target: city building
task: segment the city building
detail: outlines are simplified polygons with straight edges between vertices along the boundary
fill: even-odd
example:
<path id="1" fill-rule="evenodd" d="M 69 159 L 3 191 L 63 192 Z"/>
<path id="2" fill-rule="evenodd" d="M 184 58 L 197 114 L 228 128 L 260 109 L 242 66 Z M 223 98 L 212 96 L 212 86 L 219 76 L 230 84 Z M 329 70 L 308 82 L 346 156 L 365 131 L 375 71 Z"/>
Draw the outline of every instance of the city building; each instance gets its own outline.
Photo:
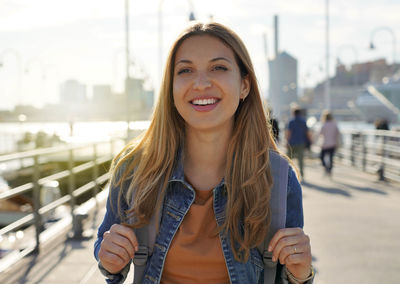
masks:
<path id="1" fill-rule="evenodd" d="M 270 87 L 269 94 L 269 100 L 274 113 L 280 120 L 287 121 L 290 116 L 290 104 L 296 103 L 298 102 L 297 89 L 297 60 L 286 52 L 280 52 L 274 59 L 269 61 L 269 83 Z"/>

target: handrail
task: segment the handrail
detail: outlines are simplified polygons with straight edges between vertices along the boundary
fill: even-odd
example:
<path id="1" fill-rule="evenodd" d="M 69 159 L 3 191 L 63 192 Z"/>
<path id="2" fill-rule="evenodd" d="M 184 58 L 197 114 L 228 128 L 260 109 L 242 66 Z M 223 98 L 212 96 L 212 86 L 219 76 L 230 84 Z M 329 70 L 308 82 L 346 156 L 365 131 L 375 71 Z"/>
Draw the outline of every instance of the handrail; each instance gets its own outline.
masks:
<path id="1" fill-rule="evenodd" d="M 0 156 L 0 163 L 7 162 L 7 161 L 23 159 L 30 158 L 36 156 L 41 156 L 58 153 L 61 152 L 65 152 L 71 150 L 76 150 L 88 147 L 89 146 L 94 144 L 92 143 L 88 143 L 84 144 L 70 145 L 65 145 L 47 148 L 31 150 L 23 152 L 8 154 Z M 110 141 L 104 141 L 102 142 L 98 142 L 101 143 L 110 143 Z"/>
<path id="2" fill-rule="evenodd" d="M 36 242 L 35 251 L 38 252 L 40 245 L 40 235 L 43 230 L 43 219 L 44 215 L 60 206 L 69 202 L 74 228 L 76 230 L 76 223 L 80 221 L 76 219 L 76 213 L 74 213 L 76 198 L 93 189 L 92 197 L 97 195 L 99 185 L 105 184 L 109 178 L 109 173 L 107 172 L 99 176 L 99 171 L 98 166 L 111 161 L 114 155 L 114 140 L 76 145 L 60 146 L 11 154 L 0 156 L 0 163 L 4 163 L 22 159 L 33 158 L 33 177 L 32 181 L 8 190 L 0 194 L 0 201 L 8 199 L 24 193 L 33 192 L 33 212 L 27 213 L 27 215 L 6 226 L 0 230 L 0 236 L 4 235 L 34 222 L 36 229 Z M 39 160 L 46 156 L 60 153 L 65 153 L 69 159 L 69 169 L 63 170 L 54 174 L 39 178 Z M 43 206 L 40 203 L 40 193 L 41 187 L 51 180 L 60 180 L 69 177 L 68 186 L 70 189 L 69 193 Z M 74 167 L 74 152 L 84 149 L 91 149 L 91 157 L 89 161 Z M 80 173 L 87 171 L 92 169 L 92 180 L 75 189 L 75 176 Z M 98 146 L 110 144 L 106 153 L 98 153 Z M 75 235 L 78 232 L 74 231 Z"/>
<path id="3" fill-rule="evenodd" d="M 343 145 L 338 149 L 338 154 L 344 161 L 353 166 L 360 168 L 364 171 L 378 174 L 380 180 L 384 180 L 388 179 L 400 182 L 400 133 L 396 131 L 380 130 L 341 130 Z"/>

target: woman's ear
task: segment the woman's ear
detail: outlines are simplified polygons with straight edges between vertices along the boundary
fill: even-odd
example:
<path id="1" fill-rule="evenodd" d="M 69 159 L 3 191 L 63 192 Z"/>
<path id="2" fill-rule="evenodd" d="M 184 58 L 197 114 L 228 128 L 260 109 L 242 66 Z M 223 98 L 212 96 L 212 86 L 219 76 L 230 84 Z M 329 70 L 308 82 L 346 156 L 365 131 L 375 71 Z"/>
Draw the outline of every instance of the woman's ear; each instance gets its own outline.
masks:
<path id="1" fill-rule="evenodd" d="M 246 76 L 242 78 L 241 89 L 240 95 L 240 99 L 244 100 L 248 95 L 250 90 L 250 82 L 249 77 L 247 74 Z"/>

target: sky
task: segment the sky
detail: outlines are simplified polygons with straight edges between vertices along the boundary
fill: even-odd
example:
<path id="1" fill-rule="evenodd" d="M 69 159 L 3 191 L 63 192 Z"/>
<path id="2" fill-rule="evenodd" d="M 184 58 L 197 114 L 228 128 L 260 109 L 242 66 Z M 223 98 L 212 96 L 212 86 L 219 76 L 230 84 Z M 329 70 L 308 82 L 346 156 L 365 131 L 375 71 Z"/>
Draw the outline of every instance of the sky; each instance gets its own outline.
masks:
<path id="1" fill-rule="evenodd" d="M 0 109 L 12 109 L 17 103 L 28 104 L 40 107 L 46 104 L 59 102 L 59 87 L 62 82 L 73 79 L 86 84 L 89 98 L 94 84 L 110 84 L 114 92 L 122 92 L 125 73 L 125 0 L 93 0 L 0 0 Z M 130 49 L 133 75 L 147 77 L 147 86 L 158 89 L 162 67 L 159 62 L 158 23 L 158 7 L 162 7 L 163 26 L 162 30 L 163 36 L 162 52 L 164 61 L 170 45 L 188 23 L 188 15 L 192 8 L 197 20 L 206 21 L 212 16 L 214 20 L 230 26 L 244 41 L 251 55 L 261 89 L 267 95 L 268 85 L 268 71 L 266 59 L 274 57 L 273 16 L 279 15 L 279 50 L 287 52 L 298 60 L 298 88 L 311 87 L 325 77 L 326 23 L 326 0 L 286 0 L 282 1 L 260 0 L 163 0 L 160 6 L 160 0 L 134 1 L 130 0 L 129 4 L 130 34 Z M 400 0 L 336 0 L 329 3 L 330 32 L 330 74 L 334 76 L 334 65 L 338 57 L 345 65 L 385 58 L 389 63 L 393 62 L 393 39 L 400 39 Z M 396 61 L 400 60 L 400 41 L 396 47 Z M 368 49 L 371 38 L 376 46 L 375 50 Z M 267 48 L 264 47 L 264 33 L 267 40 Z"/>

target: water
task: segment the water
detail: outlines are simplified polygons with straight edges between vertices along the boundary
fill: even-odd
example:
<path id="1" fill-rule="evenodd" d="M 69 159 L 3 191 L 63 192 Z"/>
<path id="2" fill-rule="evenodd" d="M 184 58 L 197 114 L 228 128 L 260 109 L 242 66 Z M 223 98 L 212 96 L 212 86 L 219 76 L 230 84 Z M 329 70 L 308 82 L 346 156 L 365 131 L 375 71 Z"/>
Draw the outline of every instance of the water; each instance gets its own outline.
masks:
<path id="1" fill-rule="evenodd" d="M 24 132 L 36 133 L 42 131 L 49 135 L 57 134 L 63 141 L 70 142 L 77 142 L 81 143 L 88 142 L 104 141 L 112 137 L 125 137 L 126 133 L 126 121 L 104 121 L 102 122 L 77 122 L 73 124 L 72 135 L 71 137 L 71 128 L 69 123 L 65 122 L 37 122 L 15 123 L 0 123 L 0 153 L 8 153 L 17 151 L 17 147 L 16 142 L 22 138 Z M 338 123 L 340 130 L 358 130 L 375 129 L 373 124 L 360 121 L 344 121 Z M 149 125 L 149 121 L 136 121 L 130 123 L 130 130 L 141 130 L 146 129 Z M 318 129 L 319 122 L 314 121 L 312 127 L 314 129 Z M 391 129 L 400 128 L 399 124 L 395 125 L 391 125 Z"/>
<path id="2" fill-rule="evenodd" d="M 8 153 L 17 151 L 17 141 L 21 139 L 24 133 L 29 132 L 35 134 L 42 131 L 51 136 L 51 135 L 56 134 L 65 142 L 75 142 L 80 143 L 102 141 L 109 139 L 111 137 L 125 137 L 126 133 L 127 125 L 126 121 L 117 121 L 115 122 L 109 121 L 103 122 L 77 122 L 73 124 L 72 129 L 70 124 L 66 122 L 37 122 L 15 123 L 0 123 L 0 153 Z M 135 121 L 130 123 L 129 128 L 132 130 L 141 130 L 146 129 L 149 125 L 149 121 Z"/>

